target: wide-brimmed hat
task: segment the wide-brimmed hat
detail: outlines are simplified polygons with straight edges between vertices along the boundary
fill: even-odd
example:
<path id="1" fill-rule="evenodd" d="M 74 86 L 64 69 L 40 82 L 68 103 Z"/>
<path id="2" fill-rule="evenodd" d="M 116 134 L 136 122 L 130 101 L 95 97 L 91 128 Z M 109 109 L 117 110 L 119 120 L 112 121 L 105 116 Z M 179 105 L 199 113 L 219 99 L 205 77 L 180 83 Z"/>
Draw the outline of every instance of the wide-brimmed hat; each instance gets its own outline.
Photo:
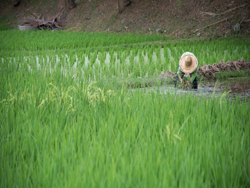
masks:
<path id="1" fill-rule="evenodd" d="M 195 56 L 190 54 L 186 54 L 188 55 L 185 55 L 181 58 L 179 62 L 179 66 L 182 72 L 186 73 L 190 73 L 194 72 L 198 65 L 198 62 Z"/>

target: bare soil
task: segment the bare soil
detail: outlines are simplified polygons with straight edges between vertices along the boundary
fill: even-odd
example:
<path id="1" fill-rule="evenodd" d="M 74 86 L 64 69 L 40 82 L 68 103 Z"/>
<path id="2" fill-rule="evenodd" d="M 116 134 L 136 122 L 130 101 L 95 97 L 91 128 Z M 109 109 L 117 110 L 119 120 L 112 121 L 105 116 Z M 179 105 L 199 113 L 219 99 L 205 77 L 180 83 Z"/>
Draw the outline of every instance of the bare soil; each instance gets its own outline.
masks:
<path id="1" fill-rule="evenodd" d="M 24 17 L 32 14 L 44 16 L 48 20 L 52 19 L 60 12 L 60 18 L 64 23 L 65 29 L 84 32 L 86 31 L 101 32 L 114 32 L 159 33 L 169 36 L 180 37 L 188 37 L 192 36 L 199 37 L 207 37 L 211 38 L 219 36 L 238 35 L 245 35 L 249 36 L 250 30 L 250 0 L 222 0 L 218 1 L 214 0 L 195 0 L 191 1 L 187 0 L 133 0 L 129 7 L 122 6 L 122 13 L 118 13 L 117 0 L 76 0 L 77 6 L 71 10 L 67 8 L 64 0 L 57 0 L 53 1 L 43 0 L 39 1 L 35 0 L 22 0 L 18 7 L 14 7 L 12 1 L 6 0 L 2 0 L 0 7 L 0 26 L 6 25 L 15 29 Z M 237 24 L 241 25 L 238 29 L 234 26 Z M 215 16 L 206 13 L 211 13 Z"/>

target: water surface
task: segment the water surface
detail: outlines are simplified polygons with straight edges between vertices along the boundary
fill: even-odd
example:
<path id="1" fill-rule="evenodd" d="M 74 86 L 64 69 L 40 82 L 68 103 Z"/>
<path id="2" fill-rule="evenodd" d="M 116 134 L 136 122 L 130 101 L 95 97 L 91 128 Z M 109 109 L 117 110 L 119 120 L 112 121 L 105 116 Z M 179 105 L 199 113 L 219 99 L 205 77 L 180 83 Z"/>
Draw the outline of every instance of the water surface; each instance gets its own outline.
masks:
<path id="1" fill-rule="evenodd" d="M 248 100 L 250 95 L 250 78 L 248 77 L 243 77 L 241 78 L 229 78 L 222 80 L 213 81 L 211 80 L 207 80 L 199 83 L 199 86 L 197 90 L 176 88 L 172 84 L 155 87 L 150 87 L 146 88 L 146 91 L 149 92 L 153 90 L 158 90 L 162 93 L 166 94 L 168 92 L 175 94 L 183 95 L 188 94 L 192 94 L 196 96 L 200 96 L 211 97 L 214 95 L 216 97 L 227 94 L 225 95 L 231 99 L 235 99 L 237 97 Z"/>

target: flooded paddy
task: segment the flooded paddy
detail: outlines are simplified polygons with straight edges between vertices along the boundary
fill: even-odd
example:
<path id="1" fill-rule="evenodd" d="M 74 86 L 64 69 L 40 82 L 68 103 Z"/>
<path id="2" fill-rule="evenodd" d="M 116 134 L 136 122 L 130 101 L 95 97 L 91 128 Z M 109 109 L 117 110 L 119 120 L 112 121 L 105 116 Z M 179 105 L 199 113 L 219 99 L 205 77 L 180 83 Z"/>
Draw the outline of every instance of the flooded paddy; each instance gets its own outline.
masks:
<path id="1" fill-rule="evenodd" d="M 189 89 L 175 88 L 173 84 L 171 84 L 155 87 L 148 87 L 146 88 L 146 92 L 150 92 L 153 90 L 159 90 L 161 94 L 162 93 L 165 94 L 169 92 L 173 94 L 183 95 L 188 94 L 192 94 L 196 96 L 214 97 L 213 96 L 217 97 L 223 95 L 221 94 L 228 96 L 228 98 L 233 99 L 237 97 L 244 100 L 244 99 L 248 100 L 250 95 L 250 77 L 242 77 L 240 78 L 229 78 L 222 80 L 213 81 L 213 80 L 208 81 L 208 80 L 199 83 L 199 86 L 197 90 L 191 89 Z"/>

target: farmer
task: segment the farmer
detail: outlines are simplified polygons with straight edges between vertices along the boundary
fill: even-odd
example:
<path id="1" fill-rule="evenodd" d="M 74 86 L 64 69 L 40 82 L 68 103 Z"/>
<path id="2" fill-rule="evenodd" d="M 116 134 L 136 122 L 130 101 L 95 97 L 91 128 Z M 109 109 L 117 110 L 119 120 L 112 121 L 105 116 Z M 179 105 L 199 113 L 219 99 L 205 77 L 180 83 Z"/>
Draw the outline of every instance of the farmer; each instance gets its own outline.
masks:
<path id="1" fill-rule="evenodd" d="M 184 88 L 191 86 L 192 89 L 196 89 L 198 88 L 197 83 L 197 73 L 198 61 L 194 54 L 190 52 L 184 52 L 186 53 L 182 54 L 181 58 L 179 61 L 179 65 L 177 69 L 177 74 L 175 82 L 175 86 L 176 88 L 178 77 L 180 81 L 182 86 L 186 87 Z"/>

